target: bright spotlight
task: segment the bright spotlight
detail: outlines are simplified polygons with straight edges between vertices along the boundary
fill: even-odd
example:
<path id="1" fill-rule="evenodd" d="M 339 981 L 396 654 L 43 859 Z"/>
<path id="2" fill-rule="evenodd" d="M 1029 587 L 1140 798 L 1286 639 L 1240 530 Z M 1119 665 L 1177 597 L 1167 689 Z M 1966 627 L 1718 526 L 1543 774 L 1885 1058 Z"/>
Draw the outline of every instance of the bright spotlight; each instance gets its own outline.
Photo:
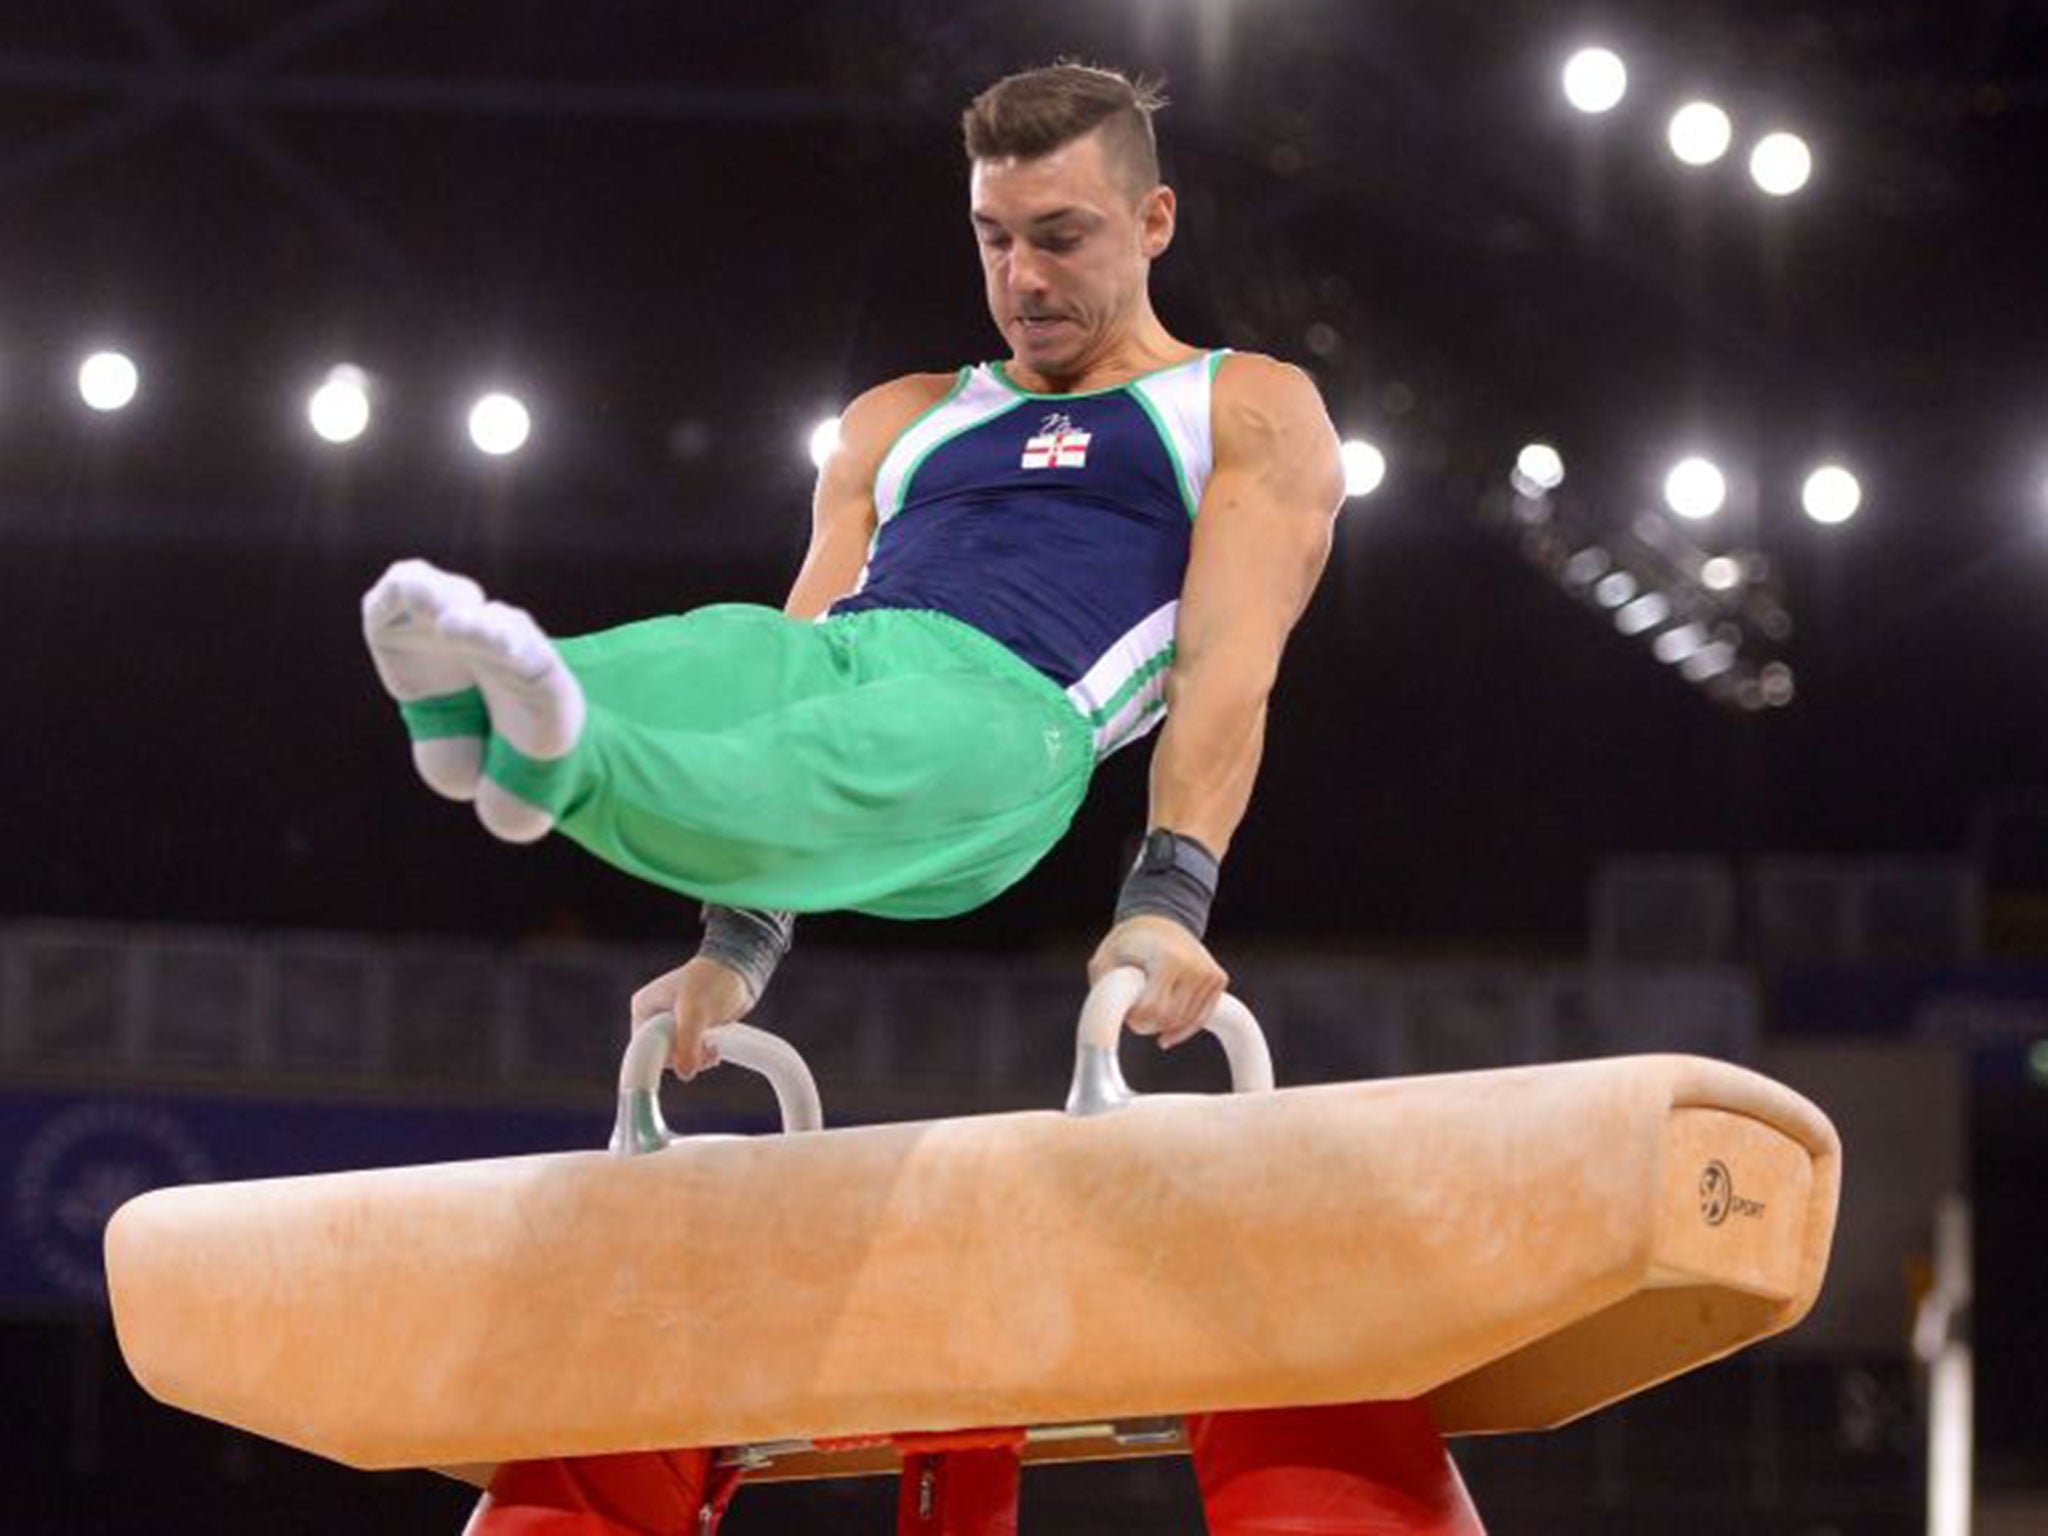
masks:
<path id="1" fill-rule="evenodd" d="M 1625 635 L 1638 635 L 1663 623 L 1670 617 L 1671 608 L 1668 599 L 1658 592 L 1648 592 L 1625 604 L 1615 615 L 1615 627 Z"/>
<path id="2" fill-rule="evenodd" d="M 325 380 L 310 396 L 307 407 L 308 420 L 316 434 L 328 443 L 345 444 L 359 438 L 368 427 L 370 406 L 365 375 L 360 369 L 344 364 L 330 370 Z"/>
<path id="3" fill-rule="evenodd" d="M 139 390 L 139 369 L 130 358 L 118 351 L 101 351 L 88 356 L 80 366 L 77 381 L 81 397 L 87 406 L 98 412 L 116 412 L 132 402 Z"/>
<path id="4" fill-rule="evenodd" d="M 1345 481 L 1346 496 L 1362 497 L 1375 491 L 1384 480 L 1387 466 L 1384 454 L 1374 445 L 1361 439 L 1350 439 L 1341 444 L 1340 455 Z"/>
<path id="5" fill-rule="evenodd" d="M 1743 572 L 1739 561 L 1725 556 L 1716 556 L 1704 561 L 1700 573 L 1702 584 L 1710 590 L 1718 592 L 1730 591 L 1740 584 Z"/>
<path id="6" fill-rule="evenodd" d="M 1590 47 L 1574 53 L 1564 66 L 1562 78 L 1564 92 L 1571 105 L 1581 112 L 1596 115 L 1612 110 L 1623 99 L 1627 88 L 1627 72 L 1623 60 L 1612 51 L 1601 47 Z"/>
<path id="7" fill-rule="evenodd" d="M 1701 457 L 1687 457 L 1671 469 L 1664 482 L 1665 501 L 1673 512 L 1690 520 L 1703 520 L 1716 514 L 1725 502 L 1726 484 L 1721 471 L 1710 461 Z"/>
<path id="8" fill-rule="evenodd" d="M 1804 140 L 1790 132 L 1774 132 L 1761 139 L 1753 149 L 1749 164 L 1750 173 L 1757 186 L 1767 194 L 1782 197 L 1795 193 L 1808 183 L 1812 169 L 1812 154 Z"/>
<path id="9" fill-rule="evenodd" d="M 1602 606 L 1609 609 L 1618 609 L 1637 595 L 1637 584 L 1633 576 L 1626 572 L 1613 572 L 1601 579 L 1594 588 L 1595 599 Z"/>
<path id="10" fill-rule="evenodd" d="M 1712 102 L 1692 101 L 1680 107 L 1670 119 L 1666 136 L 1673 154 L 1683 163 L 1693 166 L 1708 166 L 1725 156 L 1732 141 L 1732 123 L 1726 112 Z"/>
<path id="11" fill-rule="evenodd" d="M 815 467 L 821 470 L 840 443 L 840 419 L 835 416 L 821 420 L 813 428 L 808 437 L 808 450 L 810 458 Z"/>
<path id="12" fill-rule="evenodd" d="M 1818 468 L 1808 475 L 1802 489 L 1802 504 L 1808 516 L 1818 523 L 1839 524 L 1851 518 L 1859 508 L 1861 500 L 1861 485 L 1851 472 L 1839 465 L 1829 464 Z"/>
<path id="13" fill-rule="evenodd" d="M 476 401 L 469 414 L 468 427 L 471 440 L 480 451 L 493 456 L 504 456 L 518 451 L 528 439 L 531 425 L 529 412 L 522 402 L 509 394 L 494 392 L 485 395 Z"/>
<path id="14" fill-rule="evenodd" d="M 1653 653 L 1660 662 L 1672 665 L 1682 662 L 1700 650 L 1709 641 L 1706 633 L 1698 624 L 1687 624 L 1666 631 L 1658 636 L 1653 643 Z"/>
<path id="15" fill-rule="evenodd" d="M 1736 647 L 1725 641 L 1715 641 L 1696 650 L 1679 663 L 1679 670 L 1686 679 L 1695 683 L 1705 683 L 1730 671 L 1736 660 Z"/>
<path id="16" fill-rule="evenodd" d="M 1612 567 L 1612 558 L 1604 548 L 1594 545 L 1580 550 L 1570 556 L 1563 569 L 1562 578 L 1568 586 L 1581 588 L 1603 577 Z"/>
<path id="17" fill-rule="evenodd" d="M 1553 446 L 1542 442 L 1533 442 L 1520 449 L 1511 479 L 1516 490 L 1527 496 L 1538 496 L 1553 490 L 1563 482 L 1565 471 L 1561 456 Z"/>

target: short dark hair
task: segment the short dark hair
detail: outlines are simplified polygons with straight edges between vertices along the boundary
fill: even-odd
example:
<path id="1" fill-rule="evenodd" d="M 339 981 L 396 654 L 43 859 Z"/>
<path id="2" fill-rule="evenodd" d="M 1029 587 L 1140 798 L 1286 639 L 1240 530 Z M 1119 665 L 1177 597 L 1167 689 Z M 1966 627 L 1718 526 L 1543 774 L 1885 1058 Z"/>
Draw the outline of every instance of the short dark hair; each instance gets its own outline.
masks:
<path id="1" fill-rule="evenodd" d="M 1105 158 L 1111 172 L 1134 199 L 1158 184 L 1161 175 L 1151 115 L 1166 105 L 1161 82 L 1143 77 L 1133 80 L 1119 71 L 1063 60 L 1053 65 L 1014 74 L 983 90 L 962 114 L 963 143 L 970 162 L 1004 158 L 1037 159 L 1101 127 Z"/>

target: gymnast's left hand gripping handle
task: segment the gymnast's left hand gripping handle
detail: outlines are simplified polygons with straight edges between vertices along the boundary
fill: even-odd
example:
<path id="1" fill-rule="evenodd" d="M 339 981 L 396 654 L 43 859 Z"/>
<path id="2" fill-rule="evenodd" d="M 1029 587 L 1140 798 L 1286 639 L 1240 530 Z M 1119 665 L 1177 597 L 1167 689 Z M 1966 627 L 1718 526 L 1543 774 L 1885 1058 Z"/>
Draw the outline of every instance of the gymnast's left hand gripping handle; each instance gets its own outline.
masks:
<path id="1" fill-rule="evenodd" d="M 1066 1105 L 1067 1113 L 1084 1117 L 1123 1107 L 1137 1099 L 1121 1075 L 1118 1050 L 1126 1018 L 1145 986 L 1144 971 L 1127 965 L 1106 973 L 1091 990 L 1080 1014 L 1074 1079 Z M 1266 1092 L 1274 1088 L 1274 1075 L 1269 1049 L 1257 1021 L 1242 1001 L 1225 993 L 1201 1027 L 1216 1038 L 1226 1051 L 1234 1093 Z"/>
<path id="2" fill-rule="evenodd" d="M 659 1094 L 662 1075 L 674 1047 L 676 1020 L 665 1013 L 639 1025 L 626 1049 L 620 1071 L 618 1117 L 610 1147 L 617 1156 L 629 1157 L 662 1150 L 676 1139 L 661 1117 Z M 778 1036 L 746 1024 L 733 1023 L 710 1030 L 706 1038 L 716 1045 L 720 1060 L 749 1068 L 767 1078 L 776 1093 L 785 1133 L 823 1128 L 821 1100 L 812 1074 L 794 1047 Z"/>

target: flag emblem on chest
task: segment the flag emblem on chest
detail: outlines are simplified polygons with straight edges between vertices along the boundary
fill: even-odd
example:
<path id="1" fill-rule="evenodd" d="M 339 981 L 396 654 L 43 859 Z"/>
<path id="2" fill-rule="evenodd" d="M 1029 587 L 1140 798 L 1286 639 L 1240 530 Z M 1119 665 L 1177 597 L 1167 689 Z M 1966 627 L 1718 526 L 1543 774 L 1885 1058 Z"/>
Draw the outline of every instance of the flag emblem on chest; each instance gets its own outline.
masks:
<path id="1" fill-rule="evenodd" d="M 1027 440 L 1021 459 L 1021 469 L 1084 468 L 1091 434 L 1075 428 L 1068 416 L 1062 413 L 1051 413 L 1044 418 L 1038 432 Z"/>

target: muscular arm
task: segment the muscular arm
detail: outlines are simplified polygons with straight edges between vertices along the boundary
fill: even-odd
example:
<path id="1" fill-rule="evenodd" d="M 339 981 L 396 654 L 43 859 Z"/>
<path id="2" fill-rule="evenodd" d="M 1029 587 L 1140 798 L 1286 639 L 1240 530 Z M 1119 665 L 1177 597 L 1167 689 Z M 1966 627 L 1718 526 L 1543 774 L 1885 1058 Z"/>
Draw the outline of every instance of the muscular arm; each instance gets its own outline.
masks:
<path id="1" fill-rule="evenodd" d="M 786 602 L 784 611 L 796 619 L 813 619 L 855 586 L 877 523 L 872 491 L 880 461 L 897 436 L 950 387 L 951 375 L 909 375 L 872 389 L 853 402 L 842 417 L 840 443 L 822 468 L 814 496 L 812 536 L 806 557 Z M 704 1041 L 709 1030 L 742 1018 L 758 1000 L 759 983 L 735 968 L 734 958 L 703 949 L 689 961 L 638 989 L 631 1002 L 631 1024 L 670 1012 L 678 1023 L 670 1065 L 685 1080 L 717 1062 L 717 1055 Z"/>
<path id="2" fill-rule="evenodd" d="M 814 494 L 811 539 L 807 554 L 785 603 L 785 612 L 794 618 L 813 619 L 854 588 L 878 523 L 873 498 L 874 479 L 884 456 L 900 433 L 943 395 L 953 382 L 953 375 L 913 373 L 876 387 L 859 396 L 842 415 L 838 445 L 822 467 Z"/>
<path id="3" fill-rule="evenodd" d="M 1199 509 L 1177 618 L 1175 658 L 1168 682 L 1169 713 L 1151 762 L 1150 824 L 1195 837 L 1221 858 L 1245 813 L 1261 758 L 1267 705 L 1288 635 L 1304 610 L 1327 560 L 1343 483 L 1336 437 L 1313 382 L 1300 370 L 1254 354 L 1231 358 L 1218 373 L 1212 407 L 1214 466 Z"/>

